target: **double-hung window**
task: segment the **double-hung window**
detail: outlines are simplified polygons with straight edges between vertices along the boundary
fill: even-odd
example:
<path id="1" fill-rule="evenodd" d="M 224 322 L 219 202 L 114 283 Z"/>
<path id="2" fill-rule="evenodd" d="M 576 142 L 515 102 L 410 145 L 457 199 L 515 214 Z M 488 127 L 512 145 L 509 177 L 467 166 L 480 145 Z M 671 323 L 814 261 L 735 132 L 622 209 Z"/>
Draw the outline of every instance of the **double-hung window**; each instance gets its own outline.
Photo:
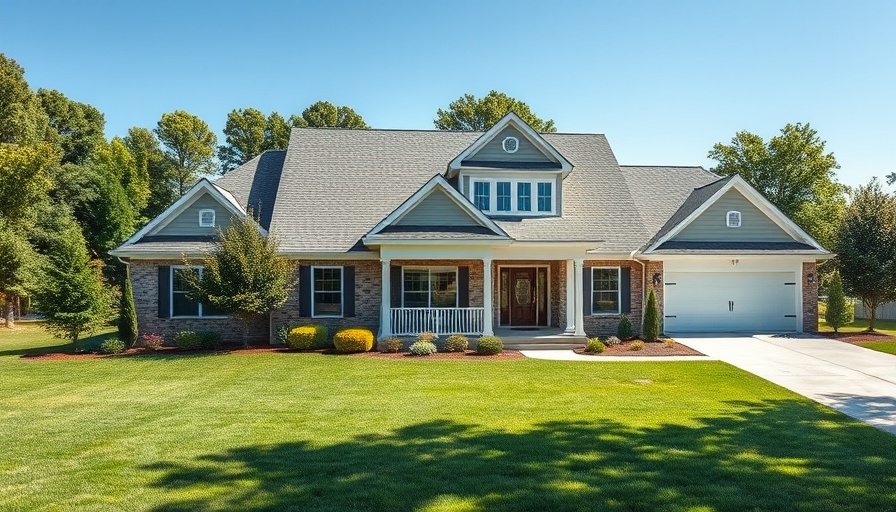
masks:
<path id="1" fill-rule="evenodd" d="M 521 212 L 531 212 L 531 194 L 532 184 L 529 182 L 517 182 L 517 210 Z"/>
<path id="2" fill-rule="evenodd" d="M 188 289 L 185 277 L 189 271 L 201 278 L 203 267 L 194 267 L 189 269 L 182 267 L 173 267 L 171 274 L 171 296 L 170 300 L 171 308 L 170 317 L 219 317 L 223 315 L 211 306 L 192 301 L 187 297 L 188 293 Z"/>
<path id="3" fill-rule="evenodd" d="M 497 202 L 496 200 L 497 211 L 506 212 L 511 211 L 511 182 L 497 182 L 496 186 L 497 192 Z"/>
<path id="4" fill-rule="evenodd" d="M 619 314 L 620 310 L 620 270 L 617 266 L 613 268 L 592 268 L 592 314 L 596 315 L 609 314 Z"/>
<path id="5" fill-rule="evenodd" d="M 490 211 L 490 182 L 477 181 L 473 183 L 474 189 L 474 203 L 477 208 L 483 211 Z"/>
<path id="6" fill-rule="evenodd" d="M 493 214 L 548 215 L 556 213 L 557 206 L 554 189 L 555 180 L 548 178 L 483 178 L 473 177 L 471 191 L 473 204 L 485 213 Z"/>
<path id="7" fill-rule="evenodd" d="M 403 272 L 403 288 L 402 292 L 403 306 L 408 308 L 417 307 L 427 308 L 448 307 L 452 308 L 457 307 L 457 267 L 436 267 L 426 268 L 404 267 Z"/>
<path id="8" fill-rule="evenodd" d="M 549 212 L 553 210 L 552 189 L 552 183 L 548 182 L 539 182 L 537 185 L 538 197 L 537 195 L 538 209 L 539 212 Z"/>
<path id="9" fill-rule="evenodd" d="M 343 267 L 312 267 L 312 279 L 313 283 L 312 296 L 312 317 L 341 317 L 343 314 Z"/>

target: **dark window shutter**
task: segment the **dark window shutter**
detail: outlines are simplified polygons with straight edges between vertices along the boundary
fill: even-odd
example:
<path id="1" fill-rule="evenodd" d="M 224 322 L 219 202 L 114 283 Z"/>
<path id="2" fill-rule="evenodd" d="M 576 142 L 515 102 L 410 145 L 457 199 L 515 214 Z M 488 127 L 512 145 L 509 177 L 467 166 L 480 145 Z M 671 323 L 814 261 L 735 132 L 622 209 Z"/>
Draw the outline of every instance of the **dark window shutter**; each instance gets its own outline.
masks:
<path id="1" fill-rule="evenodd" d="M 170 276 L 171 270 L 171 266 L 158 266 L 158 318 L 170 318 L 171 285 L 171 281 Z"/>
<path id="2" fill-rule="evenodd" d="M 458 278 L 457 289 L 458 293 L 457 300 L 457 307 L 461 307 L 464 308 L 469 307 L 469 266 L 458 266 Z"/>
<path id="3" fill-rule="evenodd" d="M 311 266 L 307 265 L 299 265 L 299 313 L 300 317 L 311 317 L 312 288 L 313 289 Z"/>
<path id="4" fill-rule="evenodd" d="M 592 267 L 585 267 L 583 270 L 583 298 L 582 302 L 583 306 L 583 313 L 586 317 L 592 315 Z"/>
<path id="5" fill-rule="evenodd" d="M 396 308 L 402 307 L 402 266 L 390 266 L 390 280 L 391 302 L 391 307 Z"/>
<path id="6" fill-rule="evenodd" d="M 355 266 L 345 266 L 343 269 L 343 317 L 355 317 Z"/>
<path id="7" fill-rule="evenodd" d="M 625 267 L 620 269 L 620 288 L 621 302 L 620 306 L 622 314 L 627 314 L 631 313 L 631 268 Z"/>

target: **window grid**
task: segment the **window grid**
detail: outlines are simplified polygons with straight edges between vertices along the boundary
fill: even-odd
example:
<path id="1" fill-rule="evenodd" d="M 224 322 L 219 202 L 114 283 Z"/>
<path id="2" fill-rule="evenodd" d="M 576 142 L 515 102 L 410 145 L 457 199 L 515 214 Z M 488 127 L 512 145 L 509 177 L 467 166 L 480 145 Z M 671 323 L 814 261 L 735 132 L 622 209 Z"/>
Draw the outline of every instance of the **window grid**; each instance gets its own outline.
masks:
<path id="1" fill-rule="evenodd" d="M 531 182 L 517 182 L 517 210 L 526 212 L 531 211 Z"/>
<path id="2" fill-rule="evenodd" d="M 620 293 L 619 278 L 620 270 L 617 266 L 616 268 L 592 268 L 592 313 L 596 315 L 605 314 L 618 314 L 620 311 Z"/>
<path id="3" fill-rule="evenodd" d="M 471 181 L 472 195 L 472 201 L 479 209 L 487 213 L 512 213 L 536 215 L 550 214 L 555 213 L 556 203 L 553 193 L 555 181 L 542 178 L 530 179 L 519 179 L 513 178 L 499 181 L 493 178 L 479 178 L 473 177 Z M 536 193 L 536 204 L 533 204 L 533 193 Z M 532 184 L 537 185 L 534 191 Z M 533 206 L 538 209 L 533 211 Z M 494 187 L 490 186 L 494 183 Z"/>
<path id="4" fill-rule="evenodd" d="M 474 182 L 474 205 L 481 210 L 486 211 L 490 210 L 490 182 Z"/>
<path id="5" fill-rule="evenodd" d="M 496 186 L 497 188 L 497 202 L 496 206 L 498 211 L 511 211 L 511 182 L 498 182 Z"/>
<path id="6" fill-rule="evenodd" d="M 552 201 L 552 183 L 543 183 L 538 183 L 537 189 L 538 193 L 537 202 L 538 200 L 538 211 L 543 212 L 547 212 L 551 211 Z"/>
<path id="7" fill-rule="evenodd" d="M 457 307 L 457 268 L 403 268 L 403 307 L 423 307 L 427 308 L 448 307 L 452 308 Z"/>
<path id="8" fill-rule="evenodd" d="M 201 277 L 203 271 L 203 267 L 194 267 L 188 270 L 186 267 L 171 267 L 171 280 L 170 315 L 172 318 L 183 317 L 221 317 L 225 316 L 211 306 L 191 301 L 187 297 L 188 292 L 182 275 L 188 271 L 196 273 Z"/>
<path id="9" fill-rule="evenodd" d="M 342 316 L 342 267 L 313 267 L 313 284 L 312 317 L 337 317 Z"/>

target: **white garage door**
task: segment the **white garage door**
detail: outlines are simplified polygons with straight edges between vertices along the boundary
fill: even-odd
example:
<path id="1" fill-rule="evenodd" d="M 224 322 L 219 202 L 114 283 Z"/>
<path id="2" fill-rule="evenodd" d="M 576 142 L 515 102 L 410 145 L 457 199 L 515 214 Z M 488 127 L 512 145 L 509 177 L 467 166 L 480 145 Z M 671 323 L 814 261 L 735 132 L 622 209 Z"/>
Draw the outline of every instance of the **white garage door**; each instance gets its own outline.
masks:
<path id="1" fill-rule="evenodd" d="M 797 330 L 796 294 L 797 284 L 794 272 L 751 273 L 698 273 L 670 272 L 665 274 L 664 301 L 664 330 L 671 333 L 680 332 L 782 332 Z"/>

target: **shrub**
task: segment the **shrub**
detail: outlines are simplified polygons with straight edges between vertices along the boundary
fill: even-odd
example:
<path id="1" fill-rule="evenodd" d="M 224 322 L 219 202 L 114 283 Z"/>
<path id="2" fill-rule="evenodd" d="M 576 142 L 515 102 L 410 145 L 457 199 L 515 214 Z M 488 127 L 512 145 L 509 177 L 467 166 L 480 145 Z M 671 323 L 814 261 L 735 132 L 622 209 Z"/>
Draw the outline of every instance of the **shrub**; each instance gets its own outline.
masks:
<path id="1" fill-rule="evenodd" d="M 326 344 L 328 336 L 328 329 L 322 325 L 314 324 L 294 328 L 290 330 L 287 336 L 287 346 L 294 349 L 309 349 L 323 346 Z"/>
<path id="2" fill-rule="evenodd" d="M 825 320 L 828 325 L 833 328 L 835 333 L 838 332 L 839 328 L 851 323 L 854 321 L 854 314 L 853 309 L 848 303 L 845 297 L 841 278 L 838 271 L 834 271 L 829 287 L 829 291 L 825 314 Z"/>
<path id="3" fill-rule="evenodd" d="M 606 347 L 603 342 L 601 342 L 599 338 L 595 337 L 588 340 L 585 350 L 585 352 L 591 353 L 595 353 L 599 354 L 604 352 Z"/>
<path id="4" fill-rule="evenodd" d="M 341 352 L 365 352 L 370 351 L 373 347 L 375 336 L 369 329 L 355 328 L 349 328 L 338 331 L 335 335 L 333 341 L 336 349 Z"/>
<path id="5" fill-rule="evenodd" d="M 288 337 L 290 330 L 288 325 L 280 325 L 277 329 L 277 335 L 276 337 L 278 344 L 287 345 Z"/>
<path id="6" fill-rule="evenodd" d="M 164 338 L 160 335 L 153 333 L 145 334 L 140 337 L 140 345 L 145 348 L 149 350 L 157 350 L 164 345 Z"/>
<path id="7" fill-rule="evenodd" d="M 613 346 L 620 345 L 621 341 L 618 337 L 614 336 L 611 336 L 607 338 L 602 342 L 607 346 Z"/>
<path id="8" fill-rule="evenodd" d="M 383 352 L 388 352 L 395 353 L 400 352 L 403 347 L 403 341 L 399 338 L 395 337 L 391 337 L 381 342 L 380 349 Z"/>
<path id="9" fill-rule="evenodd" d="M 118 334 L 120 339 L 130 346 L 134 346 L 138 339 L 138 324 L 131 283 L 129 276 L 129 267 L 125 264 L 123 280 L 121 291 L 120 307 L 118 325 Z"/>
<path id="10" fill-rule="evenodd" d="M 503 343 L 501 339 L 495 336 L 484 336 L 478 339 L 477 354 L 484 355 L 493 355 L 503 353 Z"/>
<path id="11" fill-rule="evenodd" d="M 621 340 L 627 340 L 633 338 L 633 328 L 630 320 L 627 315 L 623 315 L 620 320 L 617 329 L 617 337 Z"/>
<path id="12" fill-rule="evenodd" d="M 638 340 L 634 340 L 630 345 L 630 350 L 635 351 L 639 351 L 644 349 L 645 347 L 644 341 Z"/>
<path id="13" fill-rule="evenodd" d="M 424 332 L 419 334 L 415 341 L 423 341 L 430 342 L 434 343 L 438 338 L 437 334 L 430 332 Z"/>
<path id="14" fill-rule="evenodd" d="M 653 342 L 657 340 L 660 333 L 660 326 L 659 315 L 654 290 L 651 288 L 648 296 L 642 332 L 643 336 L 646 341 Z"/>
<path id="15" fill-rule="evenodd" d="M 670 338 L 667 338 L 663 340 L 665 347 L 670 348 L 674 348 L 675 344 L 674 340 Z"/>
<path id="16" fill-rule="evenodd" d="M 417 356 L 428 356 L 433 354 L 437 352 L 437 348 L 435 344 L 429 341 L 416 341 L 409 347 L 409 351 L 412 355 Z"/>
<path id="17" fill-rule="evenodd" d="M 464 352 L 468 347 L 468 338 L 465 336 L 457 334 L 448 337 L 445 342 L 445 352 Z"/>
<path id="18" fill-rule="evenodd" d="M 222 337 L 220 333 L 209 331 L 202 331 L 204 332 L 199 332 L 201 348 L 208 350 L 216 349 L 220 347 L 222 343 Z"/>
<path id="19" fill-rule="evenodd" d="M 211 350 L 219 347 L 221 343 L 221 337 L 220 333 L 210 332 L 180 331 L 175 336 L 175 345 L 179 348 L 185 350 Z"/>
<path id="20" fill-rule="evenodd" d="M 124 352 L 126 348 L 126 343 L 118 339 L 108 339 L 103 341 L 100 347 L 100 352 L 107 354 L 111 354 L 120 353 Z"/>

